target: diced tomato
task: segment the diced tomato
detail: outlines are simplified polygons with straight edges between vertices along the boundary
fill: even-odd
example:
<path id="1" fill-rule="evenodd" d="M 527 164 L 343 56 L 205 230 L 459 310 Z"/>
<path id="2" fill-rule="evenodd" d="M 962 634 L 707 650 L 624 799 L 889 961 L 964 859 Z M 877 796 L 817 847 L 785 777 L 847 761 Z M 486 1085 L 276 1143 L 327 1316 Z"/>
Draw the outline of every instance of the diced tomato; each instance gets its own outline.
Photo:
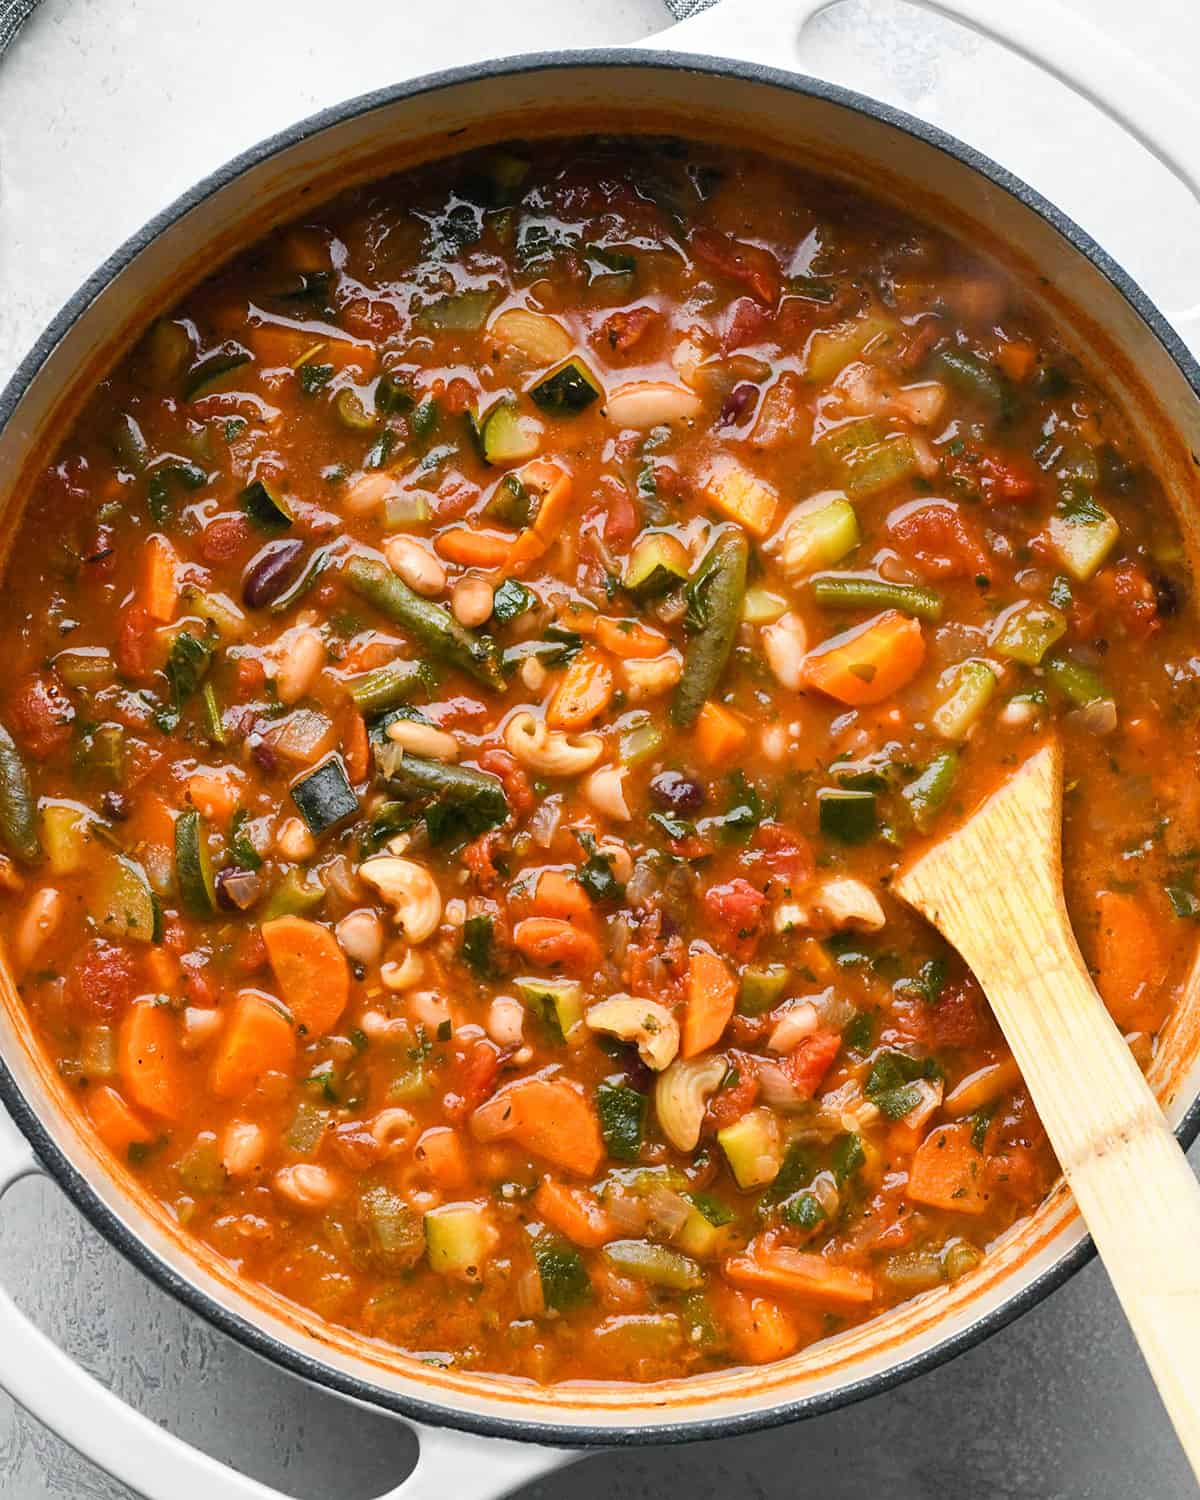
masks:
<path id="1" fill-rule="evenodd" d="M 808 882 L 815 870 L 815 860 L 811 847 L 802 835 L 787 828 L 780 823 L 766 822 L 759 825 L 749 847 L 742 857 L 744 863 L 767 869 L 779 879 L 795 888 Z"/>
<path id="2" fill-rule="evenodd" d="M 986 453 L 979 462 L 980 486 L 985 498 L 990 501 L 1018 502 L 1032 499 L 1037 494 L 1039 477 L 1038 471 L 1032 461 L 1023 455 L 1014 454 Z"/>
<path id="3" fill-rule="evenodd" d="M 501 1056 L 499 1049 L 490 1041 L 478 1039 L 463 1047 L 455 1046 L 452 1068 L 453 1089 L 444 1096 L 443 1107 L 448 1118 L 455 1123 L 467 1117 L 495 1091 Z"/>
<path id="4" fill-rule="evenodd" d="M 819 1031 L 803 1039 L 782 1062 L 782 1068 L 798 1094 L 804 1098 L 812 1098 L 832 1065 L 841 1047 L 841 1037 L 837 1032 Z"/>
<path id="5" fill-rule="evenodd" d="M 101 1021 L 112 1021 L 123 1013 L 139 990 L 137 966 L 127 949 L 102 939 L 93 939 L 72 961 L 67 976 L 68 986 L 92 1016 Z"/>
<path id="6" fill-rule="evenodd" d="M 627 353 L 639 343 L 653 325 L 659 320 L 660 314 L 652 308 L 645 305 L 615 312 L 606 319 L 601 330 L 603 338 L 613 352 L 619 354 Z"/>
<path id="7" fill-rule="evenodd" d="M 519 817 L 530 811 L 535 804 L 535 799 L 526 774 L 512 754 L 502 747 L 490 747 L 479 756 L 479 763 L 482 769 L 495 775 L 500 779 L 514 816 Z"/>
<path id="8" fill-rule="evenodd" d="M 936 1002 L 925 1004 L 922 1009 L 923 1030 L 928 1042 L 935 1050 L 943 1048 L 967 1048 L 979 1046 L 995 1038 L 996 1027 L 982 990 L 972 975 L 966 974 L 960 978 L 948 980 Z"/>
<path id="9" fill-rule="evenodd" d="M 707 922 L 717 929 L 713 934 L 714 942 L 730 955 L 744 959 L 752 954 L 760 938 L 763 912 L 768 900 L 764 894 L 741 876 L 730 882 L 710 887 L 705 893 L 703 899 Z"/>
<path id="10" fill-rule="evenodd" d="M 899 364 L 905 371 L 915 371 L 923 362 L 926 356 L 941 337 L 944 331 L 941 320 L 934 315 L 923 318 L 908 329 L 905 345 L 898 357 Z"/>
<path id="11" fill-rule="evenodd" d="M 773 308 L 778 301 L 781 285 L 781 274 L 778 260 L 769 252 L 706 228 L 694 230 L 690 244 L 697 260 L 731 279 L 747 285 L 755 297 Z"/>
<path id="12" fill-rule="evenodd" d="M 182 979 L 184 990 L 190 1004 L 206 1009 L 215 1007 L 218 1000 L 218 992 L 208 972 L 209 956 L 201 952 L 191 952 L 181 955 Z"/>
<path id="13" fill-rule="evenodd" d="M 476 394 L 475 387 L 464 377 L 455 377 L 446 384 L 442 400 L 446 412 L 451 415 L 460 415 L 473 407 Z"/>
<path id="14" fill-rule="evenodd" d="M 369 1169 L 379 1158 L 381 1148 L 376 1138 L 365 1125 L 352 1121 L 336 1125 L 331 1136 L 332 1148 L 350 1170 L 360 1172 Z"/>
<path id="15" fill-rule="evenodd" d="M 118 669 L 123 676 L 135 679 L 146 677 L 151 670 L 150 647 L 154 629 L 154 624 L 146 610 L 138 604 L 129 604 L 121 611 L 118 621 L 115 654 Z"/>
<path id="16" fill-rule="evenodd" d="M 1128 560 L 1118 564 L 1112 571 L 1101 575 L 1102 586 L 1106 585 L 1111 590 L 1115 610 L 1130 634 L 1139 639 L 1147 639 L 1161 628 L 1155 589 L 1144 569 L 1135 561 Z"/>
<path id="17" fill-rule="evenodd" d="M 901 551 L 926 577 L 944 579 L 985 575 L 988 570 L 988 558 L 974 532 L 964 519 L 958 504 L 947 500 L 939 500 L 914 507 L 904 506 L 889 518 L 888 530 Z"/>
<path id="18" fill-rule="evenodd" d="M 632 500 L 624 487 L 613 492 L 606 512 L 603 531 L 604 539 L 609 546 L 620 550 L 627 547 L 639 530 L 639 517 Z"/>
<path id="19" fill-rule="evenodd" d="M 200 552 L 206 563 L 215 564 L 227 562 L 237 555 L 250 539 L 250 524 L 246 515 L 236 514 L 219 515 L 205 527 L 200 537 Z"/>
<path id="20" fill-rule="evenodd" d="M 727 354 L 746 346 L 756 344 L 762 341 L 773 321 L 771 311 L 753 298 L 743 297 L 736 300 L 732 306 L 722 339 L 722 351 Z"/>
<path id="21" fill-rule="evenodd" d="M 758 1096 L 760 1088 L 752 1057 L 739 1054 L 737 1061 L 739 1076 L 738 1081 L 730 1086 L 720 1090 L 708 1101 L 706 1121 L 716 1131 L 736 1122 L 752 1108 Z"/>
<path id="22" fill-rule="evenodd" d="M 493 858 L 501 836 L 496 829 L 482 835 L 464 848 L 461 856 L 464 864 L 474 877 L 481 890 L 486 891 L 493 889 L 500 877 Z"/>
<path id="23" fill-rule="evenodd" d="M 32 756 L 38 759 L 46 759 L 64 747 L 71 737 L 75 709 L 60 680 L 53 672 L 31 674 L 24 680 L 13 701 L 11 711 L 12 727 L 17 737 Z"/>
<path id="24" fill-rule="evenodd" d="M 369 341 L 385 339 L 398 332 L 401 322 L 400 314 L 394 304 L 381 298 L 371 298 L 360 296 L 350 300 L 340 309 L 339 323 L 352 338 Z"/>
<path id="25" fill-rule="evenodd" d="M 1031 1204 L 1039 1200 L 1048 1188 L 1047 1176 L 1039 1159 L 1030 1148 L 1018 1145 L 1011 1145 L 987 1158 L 983 1174 L 989 1185 L 1002 1191 L 1018 1203 Z"/>

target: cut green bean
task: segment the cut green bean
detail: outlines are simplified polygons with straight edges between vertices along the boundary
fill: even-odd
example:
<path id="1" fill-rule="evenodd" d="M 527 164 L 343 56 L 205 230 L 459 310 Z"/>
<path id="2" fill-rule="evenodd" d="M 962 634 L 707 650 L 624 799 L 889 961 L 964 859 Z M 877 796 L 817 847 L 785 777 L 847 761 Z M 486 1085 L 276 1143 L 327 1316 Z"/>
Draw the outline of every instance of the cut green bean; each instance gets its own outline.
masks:
<path id="1" fill-rule="evenodd" d="M 34 864 L 42 853 L 37 826 L 37 808 L 28 771 L 13 739 L 4 727 L 0 725 L 0 839 L 10 854 L 23 864 Z"/>
<path id="2" fill-rule="evenodd" d="M 937 813 L 947 801 L 957 776 L 958 754 L 948 750 L 935 757 L 915 780 L 905 787 L 902 793 L 914 823 L 922 831 L 927 831 Z"/>
<path id="3" fill-rule="evenodd" d="M 714 694 L 729 658 L 742 612 L 749 557 L 749 542 L 742 530 L 730 527 L 721 532 L 708 551 L 688 589 L 688 624 L 694 631 L 686 648 L 684 666 L 671 709 L 672 722 L 680 728 L 693 725 L 705 702 Z"/>
<path id="4" fill-rule="evenodd" d="M 811 582 L 813 598 L 822 608 L 848 611 L 894 609 L 908 616 L 931 622 L 940 621 L 944 603 L 938 591 L 925 585 L 896 583 L 868 576 L 844 574 L 815 576 Z"/>
<path id="5" fill-rule="evenodd" d="M 349 685 L 350 696 L 360 712 L 369 717 L 410 701 L 415 696 L 429 687 L 431 674 L 423 663 L 410 661 L 394 661 L 353 680 Z"/>
<path id="6" fill-rule="evenodd" d="M 1044 664 L 1047 676 L 1072 704 L 1082 707 L 1108 696 L 1105 684 L 1099 674 L 1089 667 L 1064 655 L 1057 655 L 1047 659 Z"/>

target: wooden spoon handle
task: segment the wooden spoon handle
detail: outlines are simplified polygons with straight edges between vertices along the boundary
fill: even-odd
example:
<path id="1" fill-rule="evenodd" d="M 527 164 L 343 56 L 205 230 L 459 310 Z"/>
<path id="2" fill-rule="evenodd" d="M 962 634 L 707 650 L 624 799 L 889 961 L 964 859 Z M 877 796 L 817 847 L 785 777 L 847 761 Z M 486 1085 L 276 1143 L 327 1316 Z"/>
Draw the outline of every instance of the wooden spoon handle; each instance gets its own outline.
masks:
<path id="1" fill-rule="evenodd" d="M 893 889 L 926 916 L 962 954 L 987 994 L 1196 1475 L 1200 1481 L 1200 1187 L 1131 1054 L 1096 991 L 1072 933 L 1062 894 L 1060 845 L 1061 785 L 1057 745 L 1042 750 L 959 830 L 902 874 Z"/>

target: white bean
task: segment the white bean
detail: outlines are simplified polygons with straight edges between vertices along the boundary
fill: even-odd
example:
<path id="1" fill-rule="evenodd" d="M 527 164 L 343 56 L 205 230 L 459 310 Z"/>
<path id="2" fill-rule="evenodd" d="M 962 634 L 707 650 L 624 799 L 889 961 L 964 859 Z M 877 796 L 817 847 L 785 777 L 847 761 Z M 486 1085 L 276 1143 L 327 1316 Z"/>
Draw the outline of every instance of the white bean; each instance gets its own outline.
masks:
<path id="1" fill-rule="evenodd" d="M 458 759 L 459 745 L 454 735 L 433 725 L 407 719 L 399 719 L 389 725 L 386 732 L 389 739 L 411 754 L 445 762 L 453 762 Z"/>
<path id="2" fill-rule="evenodd" d="M 441 561 L 412 538 L 396 536 L 389 539 L 383 546 L 384 555 L 393 571 L 416 592 L 427 597 L 433 597 L 444 592 L 447 580 L 446 570 Z"/>
<path id="3" fill-rule="evenodd" d="M 314 1211 L 329 1207 L 342 1193 L 343 1185 L 340 1179 L 326 1168 L 310 1163 L 300 1163 L 278 1170 L 272 1180 L 275 1190 L 299 1209 Z"/>
<path id="4" fill-rule="evenodd" d="M 375 912 L 367 909 L 357 909 L 342 919 L 335 928 L 335 936 L 344 953 L 351 959 L 365 965 L 372 965 L 378 961 L 382 952 L 384 936 L 383 926 Z"/>
<path id="5" fill-rule="evenodd" d="M 259 1125 L 251 1122 L 233 1120 L 226 1127 L 222 1136 L 221 1159 L 227 1173 L 232 1177 L 242 1177 L 250 1175 L 262 1164 L 266 1151 L 266 1135 Z"/>
<path id="6" fill-rule="evenodd" d="M 455 584 L 451 598 L 451 609 L 458 622 L 469 628 L 481 626 L 491 617 L 494 605 L 494 590 L 491 584 L 478 577 L 468 576 L 461 579 Z"/>
<path id="7" fill-rule="evenodd" d="M 17 970 L 22 971 L 30 966 L 61 920 L 64 908 L 62 893 L 54 887 L 45 886 L 35 891 L 26 907 L 17 929 L 14 946 Z"/>
<path id="8" fill-rule="evenodd" d="M 301 819 L 294 817 L 288 817 L 276 828 L 274 840 L 276 850 L 285 859 L 296 862 L 306 860 L 314 854 L 316 846 L 312 833 Z"/>
<path id="9" fill-rule="evenodd" d="M 492 1040 L 502 1047 L 518 1045 L 521 1041 L 524 1021 L 524 1007 L 514 997 L 501 995 L 494 998 L 489 1007 L 484 1027 Z"/>
<path id="10" fill-rule="evenodd" d="M 298 626 L 286 632 L 274 642 L 266 656 L 267 671 L 274 679 L 277 694 L 281 702 L 288 704 L 296 702 L 307 694 L 325 663 L 326 651 L 324 643 L 318 631 L 309 626 Z"/>

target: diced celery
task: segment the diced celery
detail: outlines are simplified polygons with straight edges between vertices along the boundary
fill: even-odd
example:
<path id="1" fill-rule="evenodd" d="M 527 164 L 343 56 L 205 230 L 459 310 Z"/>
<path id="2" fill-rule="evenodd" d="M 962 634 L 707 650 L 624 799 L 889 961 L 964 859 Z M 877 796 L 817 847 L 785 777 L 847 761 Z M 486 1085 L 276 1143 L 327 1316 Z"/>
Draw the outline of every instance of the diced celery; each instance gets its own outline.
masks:
<path id="1" fill-rule="evenodd" d="M 782 596 L 757 586 L 748 590 L 743 601 L 741 618 L 743 623 L 751 625 L 765 625 L 774 623 L 781 618 L 788 608 L 788 601 Z"/>
<path id="2" fill-rule="evenodd" d="M 622 730 L 618 742 L 618 755 L 623 765 L 635 766 L 653 757 L 661 749 L 664 742 L 663 731 L 647 715 L 627 724 Z"/>
<path id="3" fill-rule="evenodd" d="M 914 823 L 922 831 L 927 831 L 935 815 L 947 801 L 957 776 L 958 756 L 956 752 L 947 750 L 934 758 L 918 776 L 903 789 L 902 794 Z"/>
<path id="4" fill-rule="evenodd" d="M 398 1194 L 384 1186 L 374 1186 L 364 1191 L 360 1200 L 362 1217 L 367 1233 L 370 1257 L 375 1268 L 387 1274 L 396 1274 L 416 1264 L 425 1252 L 426 1239 L 422 1217 Z"/>
<path id="5" fill-rule="evenodd" d="M 782 1150 L 777 1119 L 768 1108 L 755 1108 L 730 1125 L 718 1131 L 718 1141 L 727 1159 L 735 1180 L 742 1189 L 750 1189 L 771 1182 L 778 1173 L 782 1159 Z"/>
<path id="6" fill-rule="evenodd" d="M 1024 601 L 1007 610 L 996 619 L 992 631 L 991 644 L 1000 655 L 1026 665 L 1039 665 L 1047 650 L 1066 632 L 1067 621 L 1059 610 L 1050 605 Z"/>
<path id="7" fill-rule="evenodd" d="M 850 322 L 815 332 L 810 336 L 805 353 L 804 374 L 807 380 L 822 384 L 830 381 L 849 363 L 870 349 L 880 347 L 895 336 L 896 325 L 893 319 L 878 312 L 870 312 Z"/>
<path id="8" fill-rule="evenodd" d="M 1062 655 L 1057 655 L 1046 660 L 1044 665 L 1046 674 L 1058 689 L 1076 706 L 1083 707 L 1108 696 L 1106 687 L 1100 675 L 1087 665 Z"/>
<path id="9" fill-rule="evenodd" d="M 68 686 L 80 689 L 94 689 L 110 682 L 115 674 L 114 661 L 109 651 L 102 647 L 78 647 L 66 649 L 58 653 L 53 660 L 54 669 Z"/>
<path id="10" fill-rule="evenodd" d="M 68 875 L 77 873 L 85 867 L 92 839 L 89 829 L 93 816 L 88 809 L 72 803 L 60 801 L 44 802 L 41 808 L 41 838 L 53 875 Z"/>
<path id="11" fill-rule="evenodd" d="M 428 524 L 433 515 L 431 499 L 427 492 L 410 490 L 387 498 L 384 503 L 384 523 L 387 530 L 405 530 Z"/>
<path id="12" fill-rule="evenodd" d="M 181 1183 L 189 1192 L 207 1196 L 220 1192 L 226 1184 L 227 1174 L 219 1153 L 215 1136 L 207 1132 L 198 1138 L 176 1165 Z"/>
<path id="13" fill-rule="evenodd" d="M 425 1234 L 428 1259 L 432 1269 L 442 1274 L 462 1276 L 473 1280 L 479 1278 L 480 1270 L 490 1251 L 493 1239 L 484 1207 L 474 1203 L 450 1203 L 431 1210 L 425 1214 Z"/>
<path id="14" fill-rule="evenodd" d="M 749 1016 L 761 1015 L 772 1009 L 784 993 L 791 976 L 790 968 L 781 963 L 749 966 L 743 970 L 737 1006 L 739 1013 Z"/>
<path id="15" fill-rule="evenodd" d="M 101 1024 L 86 1026 L 83 1035 L 80 1058 L 82 1074 L 90 1080 L 104 1079 L 116 1076 L 118 1070 L 117 1053 L 117 1034 L 113 1027 Z"/>
<path id="16" fill-rule="evenodd" d="M 415 325 L 423 329 L 459 333 L 477 333 L 482 329 L 492 309 L 501 296 L 500 288 L 469 289 L 440 298 L 419 309 L 414 318 Z"/>
<path id="17" fill-rule="evenodd" d="M 574 981 L 555 979 L 519 978 L 514 981 L 514 986 L 526 1006 L 535 1013 L 557 1041 L 567 1041 L 582 1021 L 584 1012 L 582 987 Z"/>
<path id="18" fill-rule="evenodd" d="M 654 1286 L 684 1291 L 697 1289 L 704 1283 L 704 1273 L 694 1260 L 662 1245 L 643 1240 L 622 1240 L 611 1242 L 604 1247 L 603 1256 L 616 1271 Z"/>
<path id="19" fill-rule="evenodd" d="M 896 435 L 876 446 L 855 453 L 843 461 L 845 485 L 850 494 L 859 497 L 871 496 L 920 472 L 920 463 L 915 446 L 908 436 Z"/>
<path id="20" fill-rule="evenodd" d="M 840 495 L 832 498 L 819 496 L 797 513 L 789 523 L 783 544 L 781 558 L 783 569 L 790 582 L 797 583 L 810 574 L 839 562 L 859 545 L 861 535 L 855 511 L 845 497 Z"/>
<path id="21" fill-rule="evenodd" d="M 291 1124 L 285 1136 L 285 1142 L 289 1149 L 298 1154 L 308 1156 L 314 1154 L 322 1140 L 332 1120 L 332 1112 L 310 1099 L 302 1099 L 298 1104 Z"/>
<path id="22" fill-rule="evenodd" d="M 317 877 L 297 867 L 293 867 L 271 893 L 261 916 L 261 921 L 267 921 L 285 915 L 304 915 L 315 910 L 325 898 L 325 888 Z"/>
<path id="23" fill-rule="evenodd" d="M 1068 573 L 1077 581 L 1086 581 L 1096 573 L 1118 540 L 1120 528 L 1113 516 L 1090 496 L 1075 495 L 1061 502 L 1049 523 L 1049 534 L 1051 545 Z"/>
<path id="24" fill-rule="evenodd" d="M 933 726 L 942 737 L 952 740 L 961 740 L 977 722 L 991 700 L 997 687 L 997 677 L 987 662 L 973 659 L 962 662 L 944 674 L 939 684 L 940 701 L 932 716 Z"/>
<path id="25" fill-rule="evenodd" d="M 387 1093 L 389 1103 L 402 1103 L 421 1100 L 429 1097 L 432 1092 L 432 1085 L 421 1063 L 419 1059 L 407 1067 L 390 1082 Z"/>

